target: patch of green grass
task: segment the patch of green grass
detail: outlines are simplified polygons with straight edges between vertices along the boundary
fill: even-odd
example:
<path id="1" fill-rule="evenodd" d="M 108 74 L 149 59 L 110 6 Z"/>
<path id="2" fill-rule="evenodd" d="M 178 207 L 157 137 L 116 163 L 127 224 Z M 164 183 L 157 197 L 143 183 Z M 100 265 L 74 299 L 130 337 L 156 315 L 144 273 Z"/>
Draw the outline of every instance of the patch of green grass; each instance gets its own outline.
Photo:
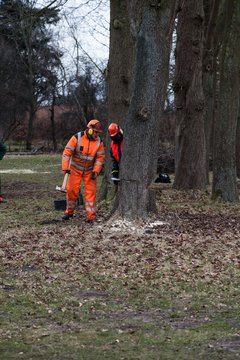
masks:
<path id="1" fill-rule="evenodd" d="M 199 297 L 193 288 L 174 297 L 175 293 L 174 289 L 164 292 L 163 288 L 147 288 L 143 285 L 135 295 L 141 296 L 138 300 L 134 300 L 131 285 L 123 287 L 124 279 L 105 279 L 93 274 L 79 277 L 81 287 L 68 284 L 63 282 L 59 279 L 52 285 L 47 286 L 46 279 L 32 272 L 30 283 L 36 283 L 33 278 L 37 277 L 38 285 L 37 289 L 14 288 L 16 282 L 8 278 L 7 282 L 13 286 L 13 290 L 4 290 L 1 296 L 5 303 L 1 314 L 6 314 L 4 330 L 0 346 L 0 350 L 6 359 L 30 358 L 83 359 L 158 359 L 161 353 L 160 359 L 175 359 L 177 354 L 177 359 L 205 359 L 210 356 L 214 359 L 222 359 L 234 359 L 238 350 L 230 351 L 220 346 L 221 342 L 230 344 L 238 329 L 238 324 L 233 322 L 239 312 L 239 306 L 229 295 L 229 288 L 227 283 L 222 291 L 217 287 L 208 287 L 205 293 Z M 224 312 L 218 301 L 213 304 L 214 296 L 218 291 L 221 296 L 221 304 L 225 302 Z M 210 306 L 201 308 L 202 303 Z"/>
<path id="2" fill-rule="evenodd" d="M 233 216 L 237 216 L 240 208 L 221 204 L 213 204 L 207 195 L 199 192 L 183 194 L 172 189 L 162 191 L 159 204 L 161 220 L 165 220 L 170 224 L 149 235 L 138 235 L 112 231 L 109 223 L 103 222 L 94 228 L 84 223 L 84 208 L 79 209 L 77 218 L 67 224 L 45 224 L 45 220 L 59 218 L 61 213 L 54 210 L 53 200 L 65 197 L 55 191 L 55 186 L 61 184 L 63 175 L 61 171 L 61 155 L 6 156 L 1 163 L 1 169 L 29 169 L 37 172 L 32 174 L 2 174 L 2 193 L 8 202 L 0 205 L 1 238 L 0 243 L 1 266 L 0 273 L 0 353 L 2 359 L 35 359 L 118 360 L 123 359 L 158 360 L 186 360 L 191 359 L 232 360 L 240 357 L 240 321 L 239 288 L 240 272 L 237 264 L 238 234 L 237 223 L 219 229 L 224 219 L 227 226 Z M 199 219 L 196 228 L 192 224 L 195 214 Z M 205 223 L 208 238 L 202 228 Z M 205 222 L 211 214 L 210 225 Z M 222 239 L 226 236 L 226 244 Z"/>
<path id="3" fill-rule="evenodd" d="M 61 156 L 60 154 L 58 155 L 5 155 L 5 156 L 1 162 L 1 170 L 8 169 L 10 170 L 15 169 L 24 169 L 44 171 L 52 171 L 53 167 L 57 169 L 58 165 L 60 170 L 61 168 Z"/>

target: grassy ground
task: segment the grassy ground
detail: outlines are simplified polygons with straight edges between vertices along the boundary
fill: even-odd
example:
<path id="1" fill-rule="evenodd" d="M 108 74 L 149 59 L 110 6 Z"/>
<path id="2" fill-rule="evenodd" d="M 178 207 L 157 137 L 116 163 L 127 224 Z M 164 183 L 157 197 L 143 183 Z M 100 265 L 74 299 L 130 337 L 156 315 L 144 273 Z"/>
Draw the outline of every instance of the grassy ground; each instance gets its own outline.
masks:
<path id="1" fill-rule="evenodd" d="M 207 194 L 199 192 L 179 192 L 169 189 L 158 193 L 159 216 L 146 223 L 132 224 L 116 219 L 108 221 L 106 205 L 99 206 L 99 223 L 91 226 L 85 222 L 84 209 L 80 206 L 74 219 L 66 224 L 60 221 L 62 213 L 54 210 L 53 201 L 64 197 L 55 191 L 55 186 L 62 183 L 62 175 L 60 165 L 60 156 L 48 155 L 30 156 L 6 156 L 0 164 L 0 170 L 16 170 L 12 173 L 2 173 L 2 195 L 8 202 L 0 204 L 0 224 L 1 228 L 0 251 L 1 260 L 0 267 L 0 349 L 1 359 L 77 359 L 82 360 L 161 359 L 240 359 L 240 256 L 239 249 L 240 227 L 240 206 L 236 205 L 212 204 Z M 30 174 L 19 170 L 33 170 Z"/>

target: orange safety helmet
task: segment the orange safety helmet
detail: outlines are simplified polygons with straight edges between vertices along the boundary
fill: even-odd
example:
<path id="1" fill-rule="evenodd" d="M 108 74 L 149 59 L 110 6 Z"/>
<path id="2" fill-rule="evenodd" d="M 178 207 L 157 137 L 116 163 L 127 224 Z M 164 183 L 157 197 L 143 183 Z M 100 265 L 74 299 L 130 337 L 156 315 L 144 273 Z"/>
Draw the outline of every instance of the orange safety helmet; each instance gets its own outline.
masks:
<path id="1" fill-rule="evenodd" d="M 120 129 L 118 124 L 114 123 L 111 123 L 108 128 L 108 132 L 110 136 L 114 136 L 117 135 Z"/>
<path id="2" fill-rule="evenodd" d="M 103 131 L 102 126 L 99 120 L 93 119 L 92 121 L 91 119 L 87 125 L 87 128 L 92 129 L 96 132 L 102 133 Z"/>

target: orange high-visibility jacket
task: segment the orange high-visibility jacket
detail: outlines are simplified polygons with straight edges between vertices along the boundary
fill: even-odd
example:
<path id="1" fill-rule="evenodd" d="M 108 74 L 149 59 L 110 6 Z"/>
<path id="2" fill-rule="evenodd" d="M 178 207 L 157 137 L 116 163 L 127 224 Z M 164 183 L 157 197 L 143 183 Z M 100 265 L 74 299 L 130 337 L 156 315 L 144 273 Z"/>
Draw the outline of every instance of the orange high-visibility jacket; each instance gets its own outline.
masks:
<path id="1" fill-rule="evenodd" d="M 103 165 L 105 158 L 104 146 L 102 141 L 99 136 L 95 140 L 91 140 L 87 137 L 86 132 L 80 132 L 73 136 L 72 137 L 67 144 L 64 150 L 62 160 L 62 170 L 65 171 L 69 169 L 69 162 L 71 158 L 71 163 L 70 165 L 78 170 L 87 171 L 93 171 L 99 174 Z"/>

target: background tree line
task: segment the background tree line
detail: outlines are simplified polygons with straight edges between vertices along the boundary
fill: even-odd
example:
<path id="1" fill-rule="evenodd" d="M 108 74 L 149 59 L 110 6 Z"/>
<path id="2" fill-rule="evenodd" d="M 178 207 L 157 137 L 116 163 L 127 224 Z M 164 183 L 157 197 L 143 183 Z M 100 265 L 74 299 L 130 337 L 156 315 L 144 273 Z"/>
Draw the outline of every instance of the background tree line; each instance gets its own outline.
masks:
<path id="1" fill-rule="evenodd" d="M 57 26 L 62 16 L 60 12 L 67 1 L 55 0 L 40 6 L 36 0 L 0 0 L 0 7 L 0 81 L 1 85 L 0 94 L 0 136 L 3 141 L 10 139 L 25 141 L 27 151 L 31 150 L 33 141 L 46 139 L 48 143 L 52 142 L 52 147 L 56 152 L 59 143 L 63 143 L 77 128 L 85 126 L 89 118 L 100 116 L 106 119 L 106 103 L 105 84 L 103 75 L 90 60 L 86 55 L 76 56 L 74 69 L 68 74 L 66 70 L 66 65 L 62 62 L 63 52 L 56 44 L 54 30 Z M 47 112 L 40 111 L 43 107 L 49 111 L 46 117 Z"/>
<path id="2" fill-rule="evenodd" d="M 174 188 L 179 189 L 205 189 L 209 181 L 210 164 L 213 171 L 212 198 L 234 202 L 238 201 L 237 176 L 240 172 L 239 147 L 239 68 L 240 4 L 238 0 L 171 0 L 167 1 L 151 0 L 110 0 L 110 52 L 107 69 L 100 68 L 86 55 L 84 59 L 78 55 L 76 59 L 76 73 L 68 80 L 61 60 L 62 54 L 59 48 L 53 45 L 51 26 L 59 22 L 59 11 L 64 4 L 55 0 L 52 5 L 39 8 L 33 0 L 0 0 L 1 21 L 0 30 L 1 71 L 0 76 L 0 115 L 1 137 L 6 138 L 27 118 L 26 147 L 31 149 L 36 111 L 42 105 L 48 106 L 51 114 L 50 123 L 52 143 L 55 151 L 59 142 L 59 129 L 64 122 L 62 117 L 56 125 L 54 113 L 56 105 L 70 105 L 68 124 L 72 123 L 68 130 L 84 125 L 89 118 L 99 117 L 107 129 L 107 122 L 119 122 L 125 131 L 123 156 L 120 171 L 121 181 L 117 206 L 118 211 L 122 216 L 132 218 L 143 218 L 156 211 L 155 194 L 151 185 L 157 170 L 160 140 L 172 140 L 174 127 L 175 163 Z M 81 49 L 81 45 L 72 27 L 72 34 L 77 50 Z M 166 126 L 168 120 L 174 126 Z M 169 61 L 174 52 L 174 61 Z M 105 187 L 108 181 L 106 172 Z"/>

